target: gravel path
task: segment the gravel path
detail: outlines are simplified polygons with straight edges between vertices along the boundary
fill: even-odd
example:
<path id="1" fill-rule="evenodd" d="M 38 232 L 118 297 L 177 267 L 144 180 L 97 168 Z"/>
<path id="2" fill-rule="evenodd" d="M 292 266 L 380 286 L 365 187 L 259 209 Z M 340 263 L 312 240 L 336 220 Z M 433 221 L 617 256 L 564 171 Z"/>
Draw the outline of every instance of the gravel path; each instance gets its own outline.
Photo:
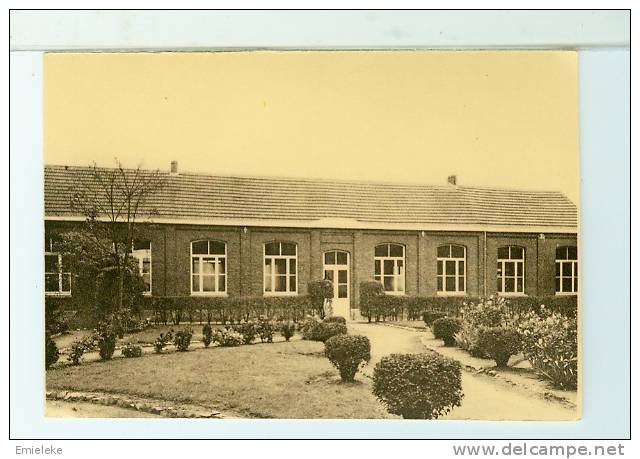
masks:
<path id="1" fill-rule="evenodd" d="M 455 409 L 441 419 L 512 420 L 578 420 L 578 413 L 576 409 L 568 408 L 559 403 L 542 399 L 526 393 L 495 380 L 489 376 L 480 374 L 476 375 L 463 371 L 462 376 L 462 383 L 464 395 L 462 406 Z M 371 375 L 373 368 L 382 356 L 394 353 L 410 353 L 431 352 L 420 342 L 421 332 L 381 325 L 361 323 L 350 323 L 348 327 L 351 334 L 360 334 L 369 337 L 371 342 L 372 360 L 364 372 Z"/>

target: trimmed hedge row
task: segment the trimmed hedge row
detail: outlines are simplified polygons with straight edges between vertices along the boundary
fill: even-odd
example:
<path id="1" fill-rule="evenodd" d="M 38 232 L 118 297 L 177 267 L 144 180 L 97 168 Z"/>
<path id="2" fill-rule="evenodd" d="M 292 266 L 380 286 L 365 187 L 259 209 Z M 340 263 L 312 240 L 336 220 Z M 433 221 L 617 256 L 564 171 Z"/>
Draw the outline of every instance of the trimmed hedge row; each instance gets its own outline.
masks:
<path id="1" fill-rule="evenodd" d="M 179 324 L 183 322 L 218 323 L 224 324 L 246 322 L 254 319 L 265 318 L 272 320 L 285 321 L 290 320 L 296 322 L 301 320 L 308 314 L 320 314 L 307 296 L 273 297 L 168 297 L 146 297 L 143 309 L 150 312 L 152 320 L 157 324 Z"/>
<path id="2" fill-rule="evenodd" d="M 360 313 L 370 321 L 395 320 L 402 318 L 409 320 L 422 320 L 424 311 L 437 311 L 445 313 L 449 317 L 459 317 L 465 303 L 477 303 L 481 298 L 468 296 L 458 297 L 428 297 L 387 295 L 374 293 L 361 297 Z M 516 314 L 525 313 L 529 311 L 540 312 L 540 306 L 544 305 L 547 310 L 559 313 L 568 317 L 576 317 L 577 307 L 577 296 L 557 296 L 534 296 L 512 297 L 506 298 L 507 306 L 511 313 Z"/>

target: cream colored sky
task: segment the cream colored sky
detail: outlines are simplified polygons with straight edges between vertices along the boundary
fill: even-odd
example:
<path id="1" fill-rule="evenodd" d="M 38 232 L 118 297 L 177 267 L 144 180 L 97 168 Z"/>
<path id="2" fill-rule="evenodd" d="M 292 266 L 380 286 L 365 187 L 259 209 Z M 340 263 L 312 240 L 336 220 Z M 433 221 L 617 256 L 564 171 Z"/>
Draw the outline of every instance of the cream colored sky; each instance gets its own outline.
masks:
<path id="1" fill-rule="evenodd" d="M 579 191 L 578 142 L 577 53 L 524 51 L 518 52 L 235 52 L 213 53 L 46 54 L 45 60 L 44 114 L 45 118 L 44 154 L 45 164 L 112 165 L 116 156 L 127 166 L 168 169 L 171 159 L 178 159 L 181 170 L 200 173 L 335 178 L 445 184 L 447 175 L 457 174 L 459 185 L 548 190 L 561 190 L 577 204 Z"/>

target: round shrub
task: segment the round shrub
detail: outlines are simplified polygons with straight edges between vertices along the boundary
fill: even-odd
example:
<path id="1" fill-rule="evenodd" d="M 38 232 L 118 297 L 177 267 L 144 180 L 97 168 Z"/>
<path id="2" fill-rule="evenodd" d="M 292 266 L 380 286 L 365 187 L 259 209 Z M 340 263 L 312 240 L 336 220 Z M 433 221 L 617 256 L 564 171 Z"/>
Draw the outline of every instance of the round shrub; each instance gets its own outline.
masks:
<path id="1" fill-rule="evenodd" d="M 280 332 L 283 337 L 284 337 L 286 341 L 289 341 L 291 337 L 293 337 L 295 333 L 296 327 L 295 323 L 292 321 L 285 321 L 287 322 L 283 322 L 280 326 Z"/>
<path id="2" fill-rule="evenodd" d="M 456 337 L 456 342 L 458 346 L 467 351 L 474 357 L 485 358 L 492 358 L 479 347 L 478 336 L 481 329 L 491 327 L 499 327 L 508 325 L 511 320 L 511 314 L 509 310 L 508 304 L 504 297 L 489 296 L 488 298 L 481 298 L 474 302 L 465 302 L 460 311 L 462 317 L 461 328 Z"/>
<path id="3" fill-rule="evenodd" d="M 251 321 L 247 321 L 249 322 L 244 322 L 233 326 L 233 330 L 242 335 L 243 339 L 243 344 L 251 344 L 254 340 L 256 336 L 257 332 L 257 327 L 255 323 Z"/>
<path id="4" fill-rule="evenodd" d="M 455 346 L 455 335 L 459 332 L 461 327 L 459 319 L 449 318 L 441 318 L 434 321 L 432 328 L 435 339 L 443 339 L 445 346 Z"/>
<path id="5" fill-rule="evenodd" d="M 176 350 L 180 352 L 186 352 L 189 348 L 193 332 L 190 328 L 186 328 L 175 332 L 174 339 L 174 345 L 176 346 Z"/>
<path id="6" fill-rule="evenodd" d="M 488 356 L 496 362 L 497 367 L 503 368 L 507 366 L 508 361 L 511 356 L 517 354 L 520 350 L 520 339 L 516 329 L 509 327 L 488 327 L 480 329 L 478 333 L 478 346 L 482 353 Z"/>
<path id="7" fill-rule="evenodd" d="M 346 324 L 346 320 L 344 317 L 340 316 L 327 316 L 329 317 L 325 317 L 323 320 L 324 323 L 339 323 L 347 325 Z"/>
<path id="8" fill-rule="evenodd" d="M 269 342 L 267 343 L 272 343 L 273 341 L 274 330 L 275 328 L 273 324 L 269 319 L 261 318 L 258 322 L 256 329 L 258 335 L 262 343 Z"/>
<path id="9" fill-rule="evenodd" d="M 431 311 L 427 310 L 422 313 L 423 320 L 426 326 L 428 327 L 432 327 L 434 321 L 443 318 L 447 317 L 447 313 L 442 311 Z"/>
<path id="10" fill-rule="evenodd" d="M 202 329 L 203 341 L 204 346 L 207 347 L 211 344 L 213 336 L 213 333 L 212 328 L 210 324 L 205 324 Z"/>
<path id="11" fill-rule="evenodd" d="M 371 359 L 370 350 L 370 343 L 368 338 L 364 336 L 354 335 L 336 335 L 325 341 L 325 355 L 329 360 L 339 371 L 342 381 L 347 382 L 352 382 L 360 366 L 365 364 Z"/>
<path id="12" fill-rule="evenodd" d="M 121 348 L 121 354 L 126 358 L 134 358 L 141 357 L 142 355 L 142 349 L 140 346 L 131 344 L 127 344 Z"/>
<path id="13" fill-rule="evenodd" d="M 116 333 L 106 330 L 99 333 L 95 339 L 96 342 L 99 349 L 99 355 L 102 360 L 109 360 L 113 355 L 115 351 L 116 341 Z"/>
<path id="14" fill-rule="evenodd" d="M 387 406 L 389 413 L 400 415 L 406 419 L 436 419 L 440 416 L 449 412 L 453 407 L 460 406 L 463 395 L 461 384 L 461 368 L 459 362 L 441 356 L 437 354 L 394 354 L 382 358 L 374 368 L 373 383 L 373 392 L 376 397 Z"/>
<path id="15" fill-rule="evenodd" d="M 315 341 L 326 342 L 330 338 L 337 335 L 347 335 L 347 329 L 346 325 L 339 323 L 328 323 L 318 322 L 314 325 L 309 325 L 303 333 L 303 339 Z"/>
<path id="16" fill-rule="evenodd" d="M 49 369 L 51 365 L 58 361 L 59 357 L 59 351 L 56 344 L 49 334 L 45 334 L 45 344 L 46 352 L 45 369 Z"/>
<path id="17" fill-rule="evenodd" d="M 242 345 L 244 342 L 244 336 L 240 333 L 232 329 L 217 330 L 214 335 L 214 340 L 222 347 L 234 347 Z"/>

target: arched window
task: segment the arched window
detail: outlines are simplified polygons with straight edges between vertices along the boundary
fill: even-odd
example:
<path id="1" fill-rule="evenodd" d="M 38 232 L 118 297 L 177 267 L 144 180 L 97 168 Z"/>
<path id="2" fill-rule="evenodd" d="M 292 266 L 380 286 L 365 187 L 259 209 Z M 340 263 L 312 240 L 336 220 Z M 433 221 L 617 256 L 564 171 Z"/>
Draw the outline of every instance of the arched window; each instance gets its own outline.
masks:
<path id="1" fill-rule="evenodd" d="M 556 294 L 575 294 L 578 290 L 578 271 L 577 250 L 577 246 L 561 246 L 556 248 L 555 279 L 555 288 Z"/>
<path id="2" fill-rule="evenodd" d="M 289 242 L 276 242 L 264 243 L 264 294 L 269 295 L 297 294 L 297 244 Z"/>
<path id="3" fill-rule="evenodd" d="M 404 245 L 389 243 L 377 245 L 374 252 L 374 278 L 383 284 L 385 292 L 389 294 L 405 294 L 405 249 Z"/>
<path id="4" fill-rule="evenodd" d="M 507 246 L 498 248 L 497 261 L 497 290 L 499 293 L 514 294 L 524 294 L 524 272 L 525 252 L 524 248 L 515 246 Z"/>
<path id="5" fill-rule="evenodd" d="M 464 246 L 450 244 L 437 247 L 437 292 L 445 294 L 448 293 L 465 293 L 466 289 L 466 249 Z"/>
<path id="6" fill-rule="evenodd" d="M 131 255 L 136 261 L 138 266 L 139 272 L 143 280 L 145 288 L 143 293 L 146 295 L 150 295 L 152 291 L 152 274 L 151 251 L 151 241 L 134 241 Z"/>
<path id="7" fill-rule="evenodd" d="M 212 240 L 205 240 L 191 242 L 191 293 L 197 295 L 209 295 L 222 294 L 226 293 L 226 245 L 224 242 Z"/>

